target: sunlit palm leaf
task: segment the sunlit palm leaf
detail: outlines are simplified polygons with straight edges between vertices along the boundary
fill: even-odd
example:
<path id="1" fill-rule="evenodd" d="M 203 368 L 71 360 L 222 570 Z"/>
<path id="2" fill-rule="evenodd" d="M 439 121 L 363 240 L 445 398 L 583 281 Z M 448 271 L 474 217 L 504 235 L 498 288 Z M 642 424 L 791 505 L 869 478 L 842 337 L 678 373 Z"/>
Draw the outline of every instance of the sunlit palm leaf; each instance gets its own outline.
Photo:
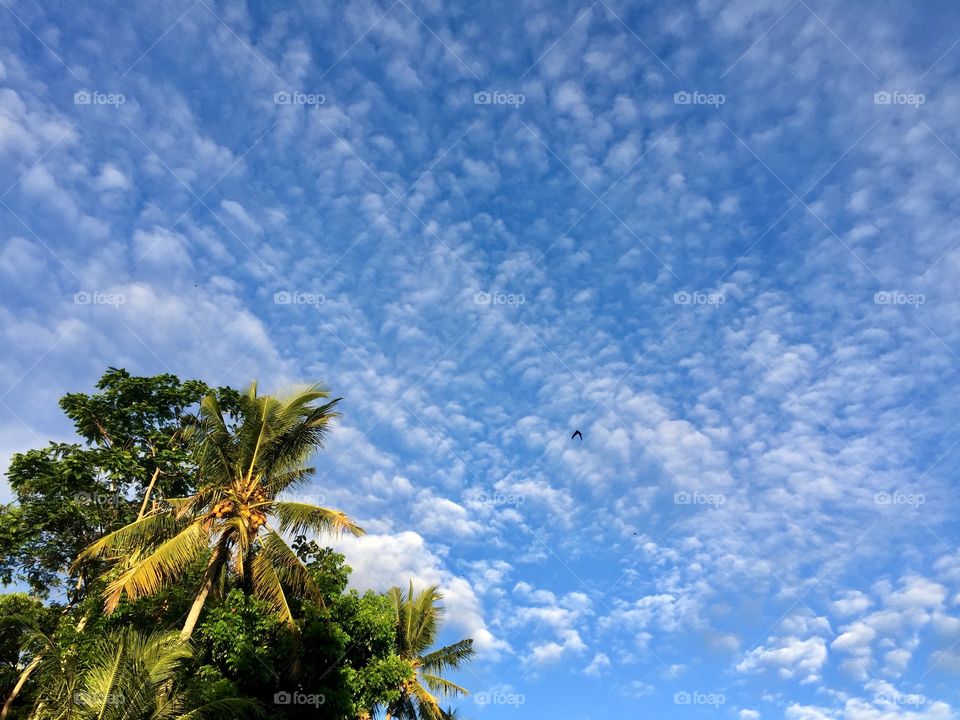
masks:
<path id="1" fill-rule="evenodd" d="M 364 531 L 342 512 L 321 507 L 306 503 L 283 501 L 274 501 L 266 504 L 270 512 L 278 518 L 281 532 L 289 532 L 295 534 L 304 534 L 307 530 L 319 533 L 327 532 L 335 534 L 346 532 L 356 536 L 364 535 Z"/>
<path id="2" fill-rule="evenodd" d="M 279 577 L 275 567 L 262 552 L 253 557 L 251 573 L 253 589 L 255 596 L 267 603 L 280 617 L 285 622 L 292 623 L 293 619 L 291 611 Z"/>
<path id="3" fill-rule="evenodd" d="M 313 578 L 298 556 L 276 532 L 270 531 L 261 540 L 261 547 L 260 554 L 264 556 L 276 570 L 277 576 L 295 594 L 299 597 L 304 597 L 315 600 L 319 600 L 320 592 Z"/>
<path id="4" fill-rule="evenodd" d="M 467 695 L 470 693 L 464 688 L 456 684 L 437 675 L 423 673 L 422 676 L 424 682 L 431 691 L 447 697 L 462 695 Z"/>
<path id="5" fill-rule="evenodd" d="M 104 596 L 106 600 L 105 609 L 108 614 L 115 609 L 123 592 L 131 599 L 156 593 L 185 572 L 203 549 L 208 546 L 208 535 L 199 522 L 193 522 L 172 538 L 163 543 L 148 555 L 124 572 L 107 586 Z"/>
<path id="6" fill-rule="evenodd" d="M 141 547 L 159 540 L 183 527 L 183 523 L 178 521 L 169 513 L 161 513 L 154 515 L 148 515 L 104 536 L 83 550 L 77 557 L 73 570 L 86 561 L 112 555 L 136 547 Z"/>

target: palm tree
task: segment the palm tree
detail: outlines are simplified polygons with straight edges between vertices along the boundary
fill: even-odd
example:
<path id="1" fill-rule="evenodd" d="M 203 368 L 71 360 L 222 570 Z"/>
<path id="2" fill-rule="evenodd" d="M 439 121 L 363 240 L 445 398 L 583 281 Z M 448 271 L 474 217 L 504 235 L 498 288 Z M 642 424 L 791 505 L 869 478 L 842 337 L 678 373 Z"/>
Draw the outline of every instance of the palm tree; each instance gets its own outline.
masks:
<path id="1" fill-rule="evenodd" d="M 32 720 L 191 720 L 215 714 L 235 715 L 255 708 L 255 702 L 239 699 L 227 699 L 192 706 L 185 694 L 176 687 L 173 677 L 183 662 L 192 656 L 191 648 L 173 633 L 142 634 L 134 629 L 113 632 L 99 639 L 85 652 L 78 654 L 76 648 L 61 649 L 49 636 L 34 634 L 33 643 L 43 648 L 38 670 L 39 697 L 31 715 Z"/>
<path id="2" fill-rule="evenodd" d="M 428 651 L 436 640 L 444 611 L 439 602 L 443 597 L 437 586 L 427 587 L 415 596 L 411 580 L 407 596 L 399 587 L 391 588 L 387 594 L 394 606 L 397 626 L 396 637 L 396 653 L 410 663 L 415 671 L 413 679 L 402 686 L 400 698 L 388 706 L 385 717 L 401 720 L 445 720 L 449 714 L 441 709 L 435 693 L 445 697 L 469 694 L 466 689 L 442 677 L 441 673 L 448 669 L 455 669 L 471 659 L 474 653 L 472 639 L 465 639 L 436 650 Z"/>
<path id="3" fill-rule="evenodd" d="M 238 409 L 228 424 L 214 394 L 206 396 L 201 403 L 198 454 L 199 486 L 191 497 L 168 500 L 156 510 L 93 543 L 79 555 L 78 564 L 101 558 L 119 562 L 119 573 L 107 585 L 104 594 L 106 612 L 111 614 L 124 594 L 131 600 L 156 593 L 178 581 L 207 551 L 210 555 L 200 586 L 180 635 L 184 639 L 190 638 L 209 593 L 228 568 L 259 598 L 268 602 L 285 621 L 293 621 L 284 586 L 301 597 L 319 598 L 319 591 L 305 566 L 283 538 L 282 533 L 326 532 L 364 534 L 344 513 L 309 504 L 278 499 L 282 492 L 305 482 L 314 469 L 304 464 L 312 453 L 322 448 L 339 399 L 329 400 L 329 393 L 320 386 L 312 386 L 289 397 L 258 396 L 255 382 L 239 399 Z"/>

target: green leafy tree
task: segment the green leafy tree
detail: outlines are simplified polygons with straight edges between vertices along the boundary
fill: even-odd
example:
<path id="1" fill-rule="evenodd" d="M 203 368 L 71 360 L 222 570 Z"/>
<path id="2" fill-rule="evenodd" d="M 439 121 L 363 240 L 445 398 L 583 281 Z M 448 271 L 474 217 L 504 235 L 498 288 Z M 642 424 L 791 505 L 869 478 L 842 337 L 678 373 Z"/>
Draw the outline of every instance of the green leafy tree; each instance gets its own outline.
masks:
<path id="1" fill-rule="evenodd" d="M 111 560 L 117 566 L 103 594 L 107 613 L 114 611 L 123 595 L 131 599 L 157 594 L 177 581 L 207 552 L 209 556 L 203 578 L 180 635 L 189 639 L 212 588 L 224 579 L 228 569 L 288 624 L 294 623 L 287 591 L 298 597 L 317 598 L 319 591 L 309 572 L 281 535 L 287 532 L 347 532 L 358 535 L 364 532 L 343 513 L 310 504 L 281 500 L 281 493 L 306 482 L 314 470 L 305 461 L 323 446 L 338 400 L 330 400 L 328 391 L 315 385 L 286 398 L 258 396 L 255 384 L 237 399 L 236 421 L 228 424 L 218 398 L 211 393 L 201 401 L 197 489 L 186 498 L 168 499 L 154 511 L 90 544 L 79 556 L 77 566 L 93 560 Z"/>
<path id="2" fill-rule="evenodd" d="M 35 594 L 44 595 L 65 581 L 69 567 L 81 550 L 108 531 L 129 523 L 155 499 L 188 493 L 197 474 L 189 446 L 189 436 L 197 422 L 191 411 L 211 389 L 197 380 L 181 381 L 171 374 L 137 378 L 124 370 L 111 368 L 101 377 L 94 394 L 73 393 L 63 396 L 59 405 L 71 420 L 82 443 L 50 443 L 48 447 L 14 455 L 7 473 L 16 501 L 0 508 L 0 581 L 7 583 L 24 579 Z M 225 405 L 234 406 L 237 392 L 223 387 L 217 393 Z M 75 599 L 80 587 L 70 587 Z"/>
<path id="3" fill-rule="evenodd" d="M 437 586 L 427 587 L 415 596 L 412 580 L 407 595 L 398 587 L 391 588 L 387 594 L 394 613 L 395 625 L 395 651 L 414 669 L 414 676 L 400 687 L 400 697 L 387 704 L 386 717 L 404 720 L 442 720 L 447 717 L 434 693 L 446 697 L 469 694 L 467 690 L 441 676 L 445 671 L 459 668 L 474 656 L 473 639 L 464 639 L 436 650 L 430 650 L 436 641 L 444 612 L 441 604 L 442 596 Z"/>
<path id="4" fill-rule="evenodd" d="M 139 378 L 121 369 L 111 368 L 99 379 L 96 394 L 72 393 L 61 398 L 60 406 L 71 420 L 82 443 L 50 443 L 48 447 L 14 455 L 7 474 L 16 501 L 0 507 L 0 582 L 26 581 L 32 592 L 42 597 L 68 580 L 70 568 L 81 550 L 112 529 L 122 527 L 144 513 L 155 498 L 182 493 L 197 475 L 190 440 L 198 421 L 192 411 L 203 397 L 213 392 L 226 408 L 235 408 L 239 394 L 228 387 L 213 391 L 201 381 L 182 381 L 170 374 Z M 4 720 L 37 663 L 26 663 L 0 711 L 0 720 Z M 88 585 L 80 574 L 67 585 L 70 603 L 65 612 L 86 597 Z M 75 625 L 82 630 L 90 616 L 89 607 L 84 607 L 81 620 Z"/>
<path id="5" fill-rule="evenodd" d="M 413 678 L 412 666 L 394 653 L 395 624 L 389 599 L 371 591 L 362 595 L 346 589 L 350 568 L 343 563 L 344 556 L 300 537 L 292 545 L 312 576 L 320 594 L 318 599 L 292 601 L 291 608 L 295 617 L 296 629 L 281 621 L 266 603 L 233 588 L 222 604 L 209 608 L 193 637 L 201 667 L 198 673 L 205 683 L 228 682 L 241 694 L 257 699 L 274 719 L 295 720 L 317 717 L 354 718 L 366 715 L 376 706 L 399 698 L 399 686 Z M 290 697 L 294 693 L 323 699 L 320 705 L 274 702 L 279 697 Z"/>

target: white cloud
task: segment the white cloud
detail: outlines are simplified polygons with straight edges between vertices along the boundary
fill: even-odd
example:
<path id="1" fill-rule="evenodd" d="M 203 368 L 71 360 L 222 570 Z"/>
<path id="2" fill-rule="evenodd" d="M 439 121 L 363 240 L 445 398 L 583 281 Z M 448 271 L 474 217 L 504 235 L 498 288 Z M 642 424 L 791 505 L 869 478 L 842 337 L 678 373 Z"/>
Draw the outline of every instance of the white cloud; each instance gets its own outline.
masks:
<path id="1" fill-rule="evenodd" d="M 821 670 L 827 660 L 826 641 L 820 637 L 812 637 L 805 640 L 791 636 L 783 638 L 773 638 L 768 645 L 757 648 L 747 653 L 736 667 L 739 672 L 752 672 L 765 668 L 775 669 L 781 677 L 788 679 L 796 679 L 805 684 L 819 680 Z"/>
<path id="2" fill-rule="evenodd" d="M 440 585 L 449 624 L 473 639 L 477 651 L 488 657 L 495 657 L 510 646 L 504 641 L 495 637 L 484 621 L 482 605 L 470 582 L 446 568 L 443 559 L 429 548 L 423 537 L 413 531 L 405 531 L 395 534 L 369 534 L 361 537 L 335 540 L 333 546 L 345 555 L 347 564 L 352 567 L 351 585 L 360 589 L 372 588 L 382 592 L 395 585 L 405 589 L 413 579 L 415 591 L 430 585 Z"/>

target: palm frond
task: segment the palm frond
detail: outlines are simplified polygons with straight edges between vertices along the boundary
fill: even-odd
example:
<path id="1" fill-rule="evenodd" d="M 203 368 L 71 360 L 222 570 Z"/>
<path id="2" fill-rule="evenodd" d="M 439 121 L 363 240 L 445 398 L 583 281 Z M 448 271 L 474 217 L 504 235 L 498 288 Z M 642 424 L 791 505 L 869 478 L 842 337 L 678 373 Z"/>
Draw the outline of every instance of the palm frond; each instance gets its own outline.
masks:
<path id="1" fill-rule="evenodd" d="M 308 530 L 319 533 L 328 532 L 336 534 L 346 532 L 356 536 L 363 535 L 364 531 L 342 512 L 304 503 L 285 501 L 272 501 L 263 504 L 263 510 L 272 514 L 278 518 L 281 532 L 290 532 L 294 534 L 303 534 Z"/>
<path id="2" fill-rule="evenodd" d="M 182 526 L 170 512 L 164 512 L 158 514 L 146 516 L 104 536 L 83 550 L 78 556 L 71 570 L 73 572 L 87 561 L 127 551 L 132 548 L 156 542 Z"/>
<path id="3" fill-rule="evenodd" d="M 112 613 L 124 592 L 132 600 L 144 595 L 154 594 L 178 577 L 188 568 L 190 564 L 209 543 L 209 537 L 200 523 L 195 521 L 123 572 L 120 577 L 110 583 L 104 593 L 105 601 L 105 612 Z"/>
<path id="4" fill-rule="evenodd" d="M 425 672 L 439 672 L 449 668 L 456 669 L 473 658 L 475 652 L 473 648 L 473 640 L 467 638 L 429 653 L 421 658 L 421 666 Z"/>
<path id="5" fill-rule="evenodd" d="M 442 720 L 442 710 L 437 699 L 425 688 L 418 683 L 414 683 L 413 694 L 416 698 L 420 718 L 428 720 Z"/>
<path id="6" fill-rule="evenodd" d="M 320 599 L 320 591 L 309 571 L 297 555 L 280 535 L 273 531 L 269 531 L 261 540 L 261 548 L 260 553 L 272 564 L 279 579 L 298 596 L 316 600 Z"/>
<path id="7" fill-rule="evenodd" d="M 411 581 L 410 592 L 410 619 L 408 641 L 416 654 L 420 654 L 435 641 L 444 612 L 442 607 L 439 603 L 443 596 L 436 585 L 425 588 L 414 599 Z"/>
<path id="8" fill-rule="evenodd" d="M 254 556 L 252 561 L 251 576 L 255 596 L 269 604 L 282 619 L 289 624 L 293 624 L 293 617 L 277 571 L 271 561 L 261 552 Z"/>
<path id="9" fill-rule="evenodd" d="M 232 719 L 238 716 L 253 715 L 259 716 L 261 714 L 255 701 L 244 698 L 228 698 L 209 702 L 178 716 L 178 720 L 205 720 L 209 718 L 224 718 L 224 720 Z"/>
<path id="10" fill-rule="evenodd" d="M 294 467 L 294 468 L 271 474 L 265 478 L 264 485 L 269 497 L 273 498 L 285 490 L 297 487 L 305 483 L 308 477 L 315 472 L 315 467 Z"/>
<path id="11" fill-rule="evenodd" d="M 424 682 L 430 690 L 446 698 L 447 697 L 463 695 L 467 695 L 470 693 L 466 689 L 438 675 L 426 673 L 421 673 Z"/>

